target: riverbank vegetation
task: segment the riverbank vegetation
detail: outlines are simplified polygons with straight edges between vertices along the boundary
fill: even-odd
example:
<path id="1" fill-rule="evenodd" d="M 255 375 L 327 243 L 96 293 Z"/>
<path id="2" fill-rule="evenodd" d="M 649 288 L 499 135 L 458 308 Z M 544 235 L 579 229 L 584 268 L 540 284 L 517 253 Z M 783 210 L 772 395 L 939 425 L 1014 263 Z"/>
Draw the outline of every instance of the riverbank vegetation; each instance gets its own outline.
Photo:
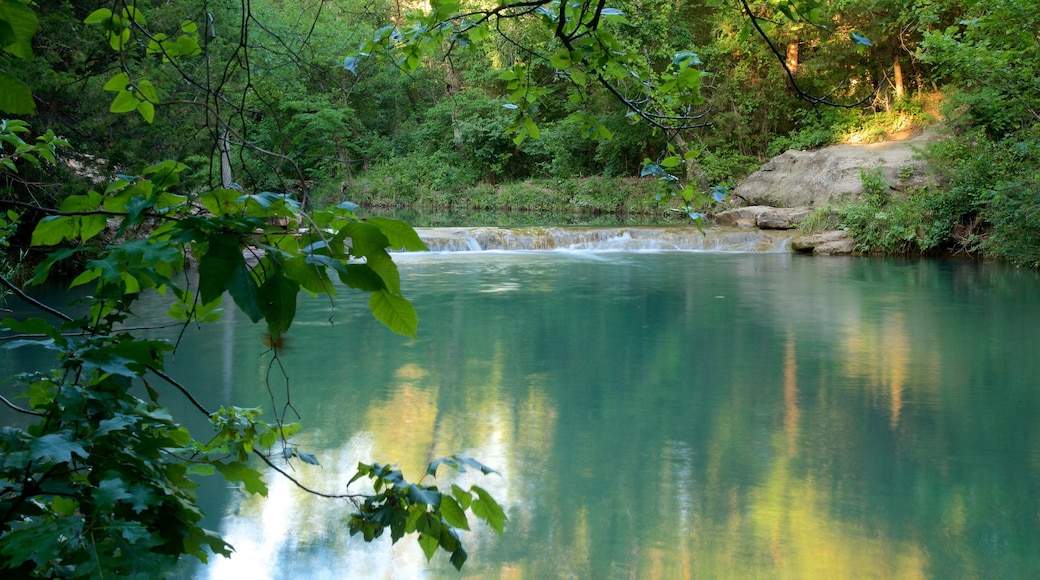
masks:
<path id="1" fill-rule="evenodd" d="M 333 296 L 333 277 L 368 299 L 373 314 L 394 332 L 414 336 L 418 323 L 387 249 L 422 247 L 411 227 L 373 212 L 413 208 L 452 211 L 526 210 L 554 216 L 662 213 L 697 220 L 731 187 L 775 153 L 851 140 L 870 141 L 941 117 L 953 137 L 927 152 L 936 170 L 934 184 L 905 198 L 875 194 L 865 204 L 837 214 L 868 250 L 920 252 L 947 247 L 1037 264 L 1038 125 L 1037 6 L 1012 0 L 901 2 L 848 0 L 692 1 L 622 0 L 610 6 L 577 1 L 483 5 L 437 0 L 423 5 L 384 1 L 243 0 L 239 2 L 0 0 L 0 181 L 6 289 L 51 319 L 3 320 L 8 346 L 39 348 L 58 356 L 57 367 L 20 373 L 0 401 L 20 418 L 0 433 L 0 566 L 23 576 L 149 575 L 185 554 L 203 559 L 231 548 L 201 525 L 192 476 L 215 472 L 252 494 L 267 491 L 252 457 L 292 480 L 280 465 L 318 462 L 294 442 L 291 398 L 266 384 L 274 411 L 205 407 L 162 369 L 174 345 L 124 330 L 141 292 L 169 292 L 171 316 L 186 328 L 217 318 L 223 298 L 266 329 L 271 376 L 284 373 L 278 355 L 301 293 Z M 506 514 L 484 490 L 411 483 L 390 466 L 360 465 L 358 477 L 375 481 L 374 493 L 325 493 L 358 507 L 347 528 L 370 541 L 388 528 L 394 541 L 413 531 L 428 558 L 443 549 L 458 568 L 466 561 L 458 531 L 469 529 L 468 513 L 502 532 Z M 80 317 L 36 301 L 12 281 L 20 275 L 40 283 L 62 267 L 93 294 Z M 196 439 L 159 405 L 159 396 L 185 398 L 211 421 L 214 433 Z M 437 460 L 422 477 L 437 476 L 437 467 L 489 469 L 471 459 Z M 197 282 L 182 275 L 188 260 L 197 264 Z"/>
<path id="2" fill-rule="evenodd" d="M 35 98 L 34 131 L 52 131 L 70 140 L 61 164 L 26 168 L 17 180 L 7 176 L 9 197 L 51 203 L 92 186 L 90 180 L 131 173 L 160 157 L 185 162 L 192 187 L 221 185 L 221 142 L 233 183 L 245 190 L 288 192 L 323 203 L 354 202 L 366 207 L 553 212 L 562 215 L 604 213 L 662 215 L 662 184 L 643 177 L 644 161 L 668 158 L 667 143 L 683 157 L 682 173 L 703 193 L 715 186 L 731 187 L 777 153 L 843 142 L 869 142 L 928 123 L 942 122 L 954 138 L 927 153 L 938 169 L 934 188 L 888 203 L 911 204 L 884 213 L 918 215 L 919 224 L 900 220 L 884 233 L 864 230 L 854 208 L 844 222 L 866 251 L 909 252 L 961 251 L 1035 263 L 1031 231 L 1018 232 L 1014 215 L 1028 214 L 1037 143 L 1036 39 L 1027 26 L 1014 35 L 1001 33 L 1007 22 L 1036 22 L 1038 8 L 1004 0 L 991 4 L 944 0 L 911 9 L 895 2 L 809 2 L 814 20 L 784 18 L 790 7 L 782 2 L 771 8 L 708 0 L 681 4 L 620 2 L 611 31 L 620 47 L 660 70 L 678 53 L 696 58 L 698 99 L 685 112 L 690 121 L 656 128 L 640 119 L 614 89 L 639 101 L 638 83 L 600 85 L 577 74 L 548 52 L 561 46 L 549 43 L 541 54 L 527 49 L 547 39 L 537 19 L 503 18 L 501 36 L 473 51 L 460 44 L 430 47 L 412 66 L 401 66 L 400 55 L 385 53 L 390 42 L 374 43 L 391 20 L 405 17 L 408 6 L 383 2 L 251 2 L 244 14 L 236 4 L 197 7 L 174 2 L 151 8 L 153 29 L 177 32 L 182 20 L 207 24 L 172 36 L 205 49 L 206 59 L 181 59 L 176 69 L 146 54 L 116 64 L 103 57 L 106 46 L 83 42 L 69 22 L 80 22 L 104 3 L 41 2 L 35 60 L 8 59 L 3 67 L 21 78 L 32 78 Z M 123 68 L 150 82 L 168 113 L 152 120 L 113 116 L 112 75 Z M 242 22 L 253 24 L 246 46 L 236 36 Z M 748 10 L 770 41 L 754 33 Z M 667 106 L 648 113 L 668 119 Z"/>

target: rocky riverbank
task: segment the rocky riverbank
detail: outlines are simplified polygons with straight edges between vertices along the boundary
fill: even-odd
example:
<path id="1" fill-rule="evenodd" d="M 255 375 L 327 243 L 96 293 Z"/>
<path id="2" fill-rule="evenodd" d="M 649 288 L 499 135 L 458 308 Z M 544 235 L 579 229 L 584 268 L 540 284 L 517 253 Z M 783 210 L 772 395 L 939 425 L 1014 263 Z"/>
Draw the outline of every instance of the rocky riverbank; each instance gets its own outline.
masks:
<path id="1" fill-rule="evenodd" d="M 727 209 L 714 215 L 716 223 L 725 226 L 765 229 L 797 229 L 814 211 L 859 202 L 866 194 L 861 173 L 866 170 L 878 172 L 888 188 L 896 192 L 904 192 L 925 184 L 927 164 L 916 155 L 924 146 L 938 138 L 933 131 L 894 134 L 890 139 L 879 143 L 834 145 L 811 151 L 790 150 L 772 159 L 738 185 L 733 191 Z M 795 238 L 791 247 L 796 251 L 818 255 L 852 254 L 857 244 L 842 230 L 808 232 Z"/>

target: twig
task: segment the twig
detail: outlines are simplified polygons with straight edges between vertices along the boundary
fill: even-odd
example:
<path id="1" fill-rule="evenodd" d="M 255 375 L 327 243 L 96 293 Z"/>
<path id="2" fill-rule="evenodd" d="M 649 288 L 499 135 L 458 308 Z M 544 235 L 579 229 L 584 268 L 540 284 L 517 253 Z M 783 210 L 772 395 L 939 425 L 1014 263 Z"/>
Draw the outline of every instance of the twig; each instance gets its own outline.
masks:
<path id="1" fill-rule="evenodd" d="M 44 417 L 46 416 L 46 414 L 38 412 L 23 408 L 13 403 L 1 394 L 0 397 L 0 401 L 13 410 L 20 413 Z"/>

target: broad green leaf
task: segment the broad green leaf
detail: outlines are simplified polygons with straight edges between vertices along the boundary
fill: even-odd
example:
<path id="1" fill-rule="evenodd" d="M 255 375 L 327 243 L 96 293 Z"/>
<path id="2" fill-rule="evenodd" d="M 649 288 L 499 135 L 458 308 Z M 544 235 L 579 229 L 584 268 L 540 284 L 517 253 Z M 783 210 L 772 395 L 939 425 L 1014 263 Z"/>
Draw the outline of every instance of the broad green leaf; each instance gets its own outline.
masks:
<path id="1" fill-rule="evenodd" d="M 107 510 L 111 510 L 117 502 L 131 497 L 123 480 L 119 478 L 109 478 L 101 481 L 93 490 L 92 496 L 96 504 L 101 508 Z"/>
<path id="2" fill-rule="evenodd" d="M 387 290 L 379 290 L 371 294 L 369 304 L 374 317 L 395 333 L 414 338 L 417 334 L 418 317 L 413 305 L 401 296 L 392 293 Z"/>
<path id="3" fill-rule="evenodd" d="M 208 192 L 200 196 L 199 200 L 208 211 L 216 216 L 233 215 L 239 213 L 242 209 L 242 205 L 236 201 L 241 195 L 241 192 L 230 189 L 217 189 Z"/>
<path id="4" fill-rule="evenodd" d="M 471 503 L 470 509 L 476 516 L 486 521 L 499 534 L 503 533 L 504 524 L 507 519 L 503 509 L 501 507 L 488 492 L 479 486 L 473 485 L 471 489 L 477 494 L 478 498 Z"/>
<path id="5" fill-rule="evenodd" d="M 113 113 L 123 113 L 136 110 L 138 105 L 141 101 L 130 92 L 125 90 L 118 93 L 111 104 L 109 111 Z"/>
<path id="6" fill-rule="evenodd" d="M 347 223 L 339 232 L 340 236 L 350 237 L 351 254 L 360 257 L 366 257 L 383 253 L 390 244 L 389 240 L 379 227 L 373 223 L 361 222 Z"/>
<path id="7" fill-rule="evenodd" d="M 269 332 L 274 337 L 280 336 L 289 329 L 295 316 L 300 285 L 287 277 L 280 270 L 269 274 L 267 279 L 260 285 L 258 294 L 260 308 L 268 325 Z"/>
<path id="8" fill-rule="evenodd" d="M 372 292 L 386 289 L 386 284 L 380 276 L 366 264 L 347 264 L 342 271 L 339 271 L 339 278 L 343 283 L 352 288 L 359 290 Z"/>
<path id="9" fill-rule="evenodd" d="M 136 108 L 146 122 L 152 123 L 154 119 L 154 105 L 150 102 L 145 101 L 141 101 Z"/>
<path id="10" fill-rule="evenodd" d="M 411 226 L 404 222 L 387 218 L 374 217 L 366 219 L 366 222 L 377 226 L 387 239 L 388 243 L 387 247 L 394 250 L 401 249 L 412 251 L 425 251 L 429 249 Z"/>
<path id="11" fill-rule="evenodd" d="M 529 117 L 525 117 L 523 123 L 524 121 L 524 126 L 528 133 L 531 138 L 536 140 L 540 139 L 540 132 L 537 126 L 533 120 Z"/>
<path id="12" fill-rule="evenodd" d="M 236 462 L 224 463 L 215 462 L 214 465 L 221 473 L 228 482 L 241 482 L 244 486 L 247 492 L 263 496 L 267 496 L 268 490 L 266 485 L 262 480 L 260 472 L 241 462 Z"/>
<path id="13" fill-rule="evenodd" d="M 105 23 L 111 20 L 112 12 L 107 8 L 102 8 L 97 10 L 96 10 L 90 14 L 84 19 L 84 24 L 93 25 Z"/>
<path id="14" fill-rule="evenodd" d="M 564 70 L 570 67 L 571 63 L 571 58 L 570 51 L 566 49 L 562 49 L 553 55 L 550 59 L 550 64 L 558 70 Z"/>
<path id="15" fill-rule="evenodd" d="M 326 272 L 325 267 L 314 264 L 312 260 L 308 260 L 310 256 L 290 259 L 284 262 L 284 274 L 312 295 L 325 294 L 335 295 L 335 290 Z M 326 258 L 328 257 L 319 255 L 313 258 Z"/>
<path id="16" fill-rule="evenodd" d="M 464 489 L 453 483 L 451 487 L 452 491 L 452 495 L 458 502 L 460 507 L 464 510 L 470 507 L 472 500 L 472 493 Z"/>
<path id="17" fill-rule="evenodd" d="M 320 466 L 320 463 L 316 456 L 310 453 L 304 452 L 297 450 L 296 454 L 300 459 L 306 463 L 311 465 Z"/>
<path id="18" fill-rule="evenodd" d="M 34 114 L 36 110 L 30 87 L 19 79 L 3 71 L 0 71 L 0 112 L 16 115 L 27 115 Z"/>
<path id="19" fill-rule="evenodd" d="M 407 485 L 407 497 L 410 502 L 431 506 L 437 509 L 441 504 L 441 495 L 438 491 L 424 488 L 414 484 Z"/>
<path id="20" fill-rule="evenodd" d="M 147 80 L 141 80 L 136 85 L 136 87 L 143 97 L 146 100 L 152 103 L 158 103 L 160 100 L 158 93 L 153 84 Z"/>
<path id="21" fill-rule="evenodd" d="M 121 52 L 127 48 L 131 35 L 130 29 L 125 27 L 117 32 L 113 31 L 108 33 L 108 40 L 109 44 L 114 51 Z"/>
<path id="22" fill-rule="evenodd" d="M 461 571 L 462 568 L 468 558 L 467 552 L 461 547 L 460 547 L 453 552 L 450 557 L 450 561 L 457 571 Z"/>
<path id="23" fill-rule="evenodd" d="M 106 91 L 125 91 L 130 82 L 129 77 L 126 72 L 120 72 L 107 81 L 103 88 Z"/>
<path id="24" fill-rule="evenodd" d="M 359 61 L 359 57 L 345 57 L 343 60 L 343 68 L 348 71 L 356 75 L 357 73 L 357 66 Z"/>
<path id="25" fill-rule="evenodd" d="M 111 418 L 100 421 L 98 430 L 96 431 L 95 435 L 100 437 L 114 431 L 120 431 L 131 425 L 135 424 L 138 420 L 138 418 L 130 415 L 118 414 Z"/>
<path id="26" fill-rule="evenodd" d="M 672 62 L 673 66 L 681 69 L 691 66 L 697 66 L 701 64 L 701 62 L 697 54 L 688 51 L 684 51 L 676 54 Z"/>
<path id="27" fill-rule="evenodd" d="M 466 530 L 470 529 L 468 521 L 464 511 L 455 498 L 442 494 L 440 508 L 440 512 L 445 521 L 449 524 L 459 529 Z"/>
<path id="28" fill-rule="evenodd" d="M 264 318 L 264 313 L 260 303 L 260 295 L 259 288 L 253 276 L 243 262 L 235 268 L 227 290 L 236 304 L 254 323 Z"/>
<path id="29" fill-rule="evenodd" d="M 143 25 L 147 25 L 147 21 L 142 11 L 141 11 L 134 6 L 125 6 L 122 13 L 124 18 Z"/>
<path id="30" fill-rule="evenodd" d="M 428 561 L 431 559 L 436 552 L 439 545 L 439 538 L 428 534 L 420 533 L 418 538 L 418 542 L 422 549 Z"/>
<path id="31" fill-rule="evenodd" d="M 664 159 L 660 162 L 660 166 L 668 169 L 672 169 L 681 166 L 683 162 L 678 156 L 669 156 Z"/>
<path id="32" fill-rule="evenodd" d="M 380 250 L 379 253 L 371 254 L 366 257 L 366 264 L 370 269 L 378 274 L 384 283 L 387 290 L 400 295 L 400 275 L 396 265 L 388 253 L 384 250 Z"/>
<path id="33" fill-rule="evenodd" d="M 66 216 L 47 216 L 38 223 L 32 234 L 31 241 L 31 246 L 49 246 L 56 245 L 67 239 L 72 240 L 78 232 L 78 228 L 73 218 Z"/>
<path id="34" fill-rule="evenodd" d="M 65 431 L 58 433 L 51 433 L 31 440 L 29 445 L 30 455 L 34 459 L 50 458 L 53 462 L 62 463 L 71 461 L 73 455 L 83 458 L 88 458 L 88 453 L 81 444 L 73 440 L 73 436 Z"/>
<path id="35" fill-rule="evenodd" d="M 32 40 L 37 28 L 37 19 L 33 10 L 25 3 L 10 0 L 0 1 L 0 21 L 7 24 L 1 49 L 28 62 L 33 59 Z"/>

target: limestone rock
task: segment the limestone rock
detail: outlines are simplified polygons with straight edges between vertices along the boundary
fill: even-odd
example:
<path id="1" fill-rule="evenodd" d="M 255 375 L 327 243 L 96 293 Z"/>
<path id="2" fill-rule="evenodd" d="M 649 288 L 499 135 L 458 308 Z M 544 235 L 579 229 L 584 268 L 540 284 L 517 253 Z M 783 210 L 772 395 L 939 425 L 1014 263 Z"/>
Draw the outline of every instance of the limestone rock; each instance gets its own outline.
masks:
<path id="1" fill-rule="evenodd" d="M 826 243 L 816 246 L 813 250 L 813 255 L 849 255 L 855 252 L 855 241 L 851 239 L 844 239 Z"/>
<path id="2" fill-rule="evenodd" d="M 756 218 L 756 225 L 761 229 L 793 229 L 806 219 L 811 212 L 810 208 L 771 208 L 766 211 L 759 213 Z"/>
<path id="3" fill-rule="evenodd" d="M 881 168 L 884 179 L 893 190 L 902 191 L 924 183 L 925 163 L 915 157 L 917 151 L 936 137 L 932 132 L 926 132 L 910 139 L 869 144 L 834 145 L 813 151 L 790 150 L 774 158 L 748 177 L 733 190 L 733 197 L 750 206 L 763 205 L 788 208 L 799 207 L 817 208 L 858 199 L 864 194 L 860 174 L 861 169 Z"/>
<path id="4" fill-rule="evenodd" d="M 717 225 L 744 228 L 753 228 L 758 227 L 758 217 L 762 214 L 775 209 L 775 208 L 767 206 L 749 206 L 731 209 L 719 213 L 714 216 L 715 221 Z"/>
<path id="5" fill-rule="evenodd" d="M 796 252 L 811 253 L 815 255 L 847 255 L 853 253 L 855 249 L 855 241 L 849 237 L 845 230 L 833 230 L 799 237 L 792 241 L 792 247 Z"/>

